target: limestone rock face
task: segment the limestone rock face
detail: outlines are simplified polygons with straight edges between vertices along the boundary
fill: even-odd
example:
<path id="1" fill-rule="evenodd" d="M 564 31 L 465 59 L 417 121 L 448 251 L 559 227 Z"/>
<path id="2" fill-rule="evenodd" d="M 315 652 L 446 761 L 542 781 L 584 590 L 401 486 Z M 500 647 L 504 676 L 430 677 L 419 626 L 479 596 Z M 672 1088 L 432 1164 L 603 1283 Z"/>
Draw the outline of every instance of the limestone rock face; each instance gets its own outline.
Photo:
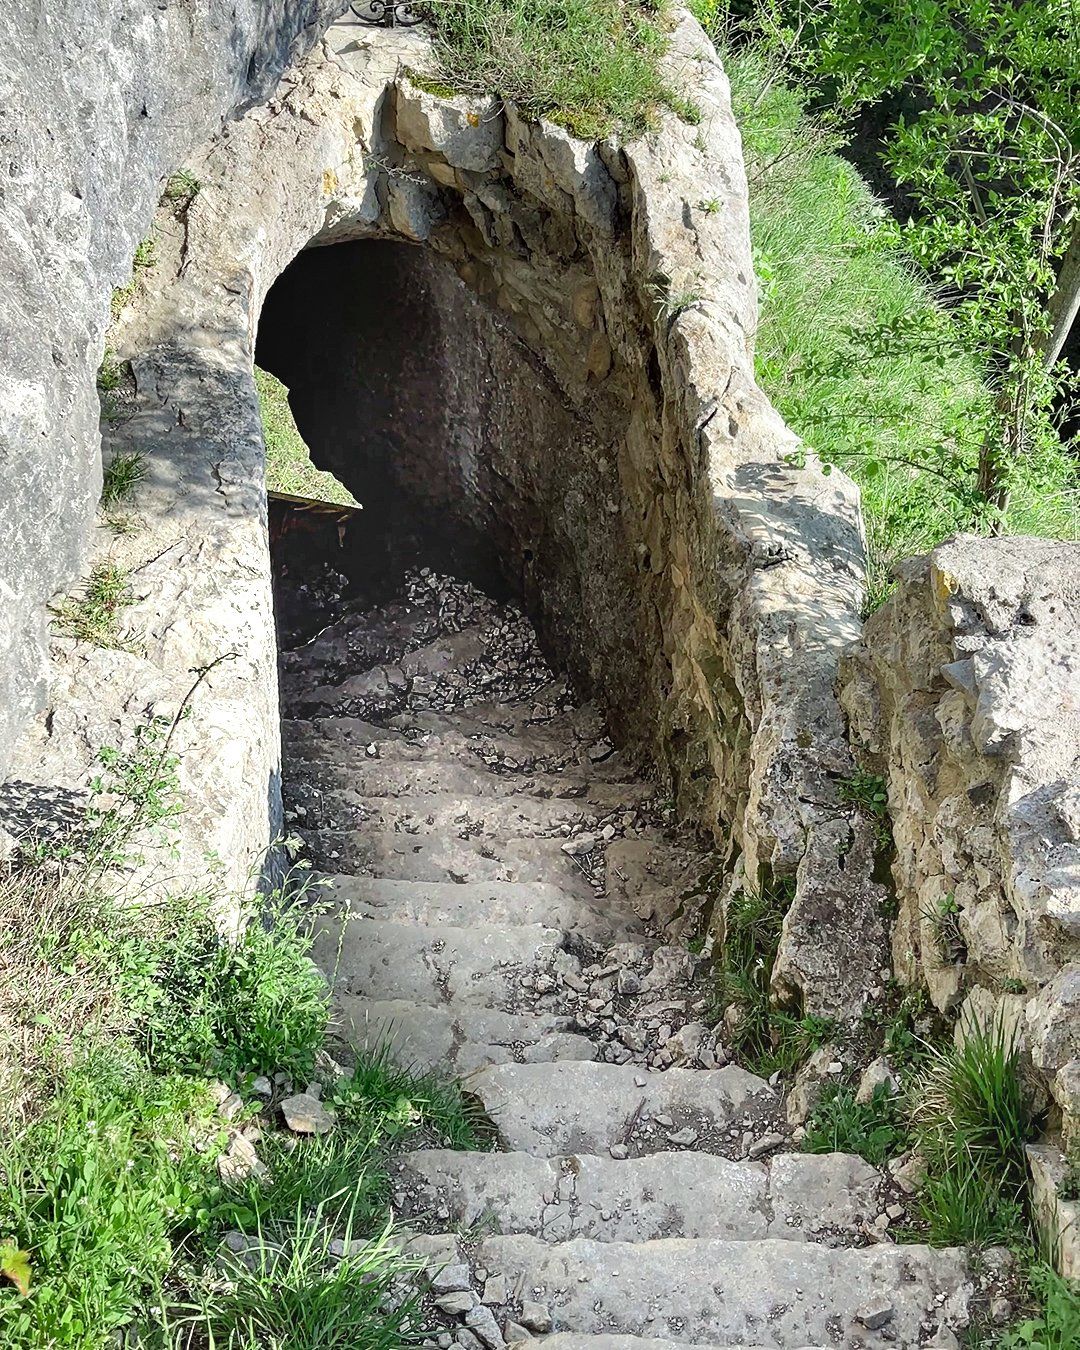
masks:
<path id="1" fill-rule="evenodd" d="M 1080 959 L 1080 628 L 1080 546 L 1052 541 L 961 537 L 904 566 L 898 591 L 867 623 L 863 642 L 846 667 L 843 697 L 857 743 L 886 771 L 897 854 L 893 872 L 901 911 L 893 935 L 893 958 L 902 978 L 924 982 L 937 1006 L 945 1011 L 969 1007 L 984 1018 L 1001 1009 L 1023 1031 L 1034 1067 L 1042 1073 L 1068 1119 L 1077 1109 L 1074 1062 L 1080 1049 L 1077 963 Z"/>
<path id="2" fill-rule="evenodd" d="M 140 578 L 132 656 L 57 646 L 50 706 L 17 766 L 28 782 L 81 781 L 95 745 L 153 700 L 175 703 L 196 669 L 221 656 L 190 726 L 186 860 L 216 852 L 235 882 L 276 825 L 276 726 L 259 429 L 249 363 L 263 300 L 277 276 L 310 244 L 393 250 L 402 288 L 373 330 L 342 328 L 321 415 L 343 428 L 331 394 L 381 382 L 380 416 L 354 416 L 384 465 L 381 487 L 422 521 L 440 521 L 452 548 L 486 540 L 553 651 L 600 702 L 622 744 L 670 777 L 681 812 L 706 823 L 745 885 L 781 877 L 795 892 L 777 968 L 777 992 L 819 1014 L 847 1014 L 861 1004 L 865 970 L 880 967 L 884 940 L 876 888 L 844 856 L 869 853 L 861 822 L 836 799 L 835 780 L 853 769 L 834 685 L 839 654 L 857 635 L 863 550 L 855 486 L 802 451 L 753 382 L 756 305 L 744 171 L 724 73 L 700 27 L 682 14 L 668 55 L 673 78 L 702 111 L 696 127 L 669 116 L 657 133 L 629 146 L 581 143 L 559 127 L 482 100 L 433 96 L 407 79 L 428 57 L 423 29 L 373 30 L 342 21 L 287 75 L 276 98 L 250 110 L 188 162 L 203 187 L 183 211 L 158 212 L 158 264 L 144 275 L 114 339 L 134 374 L 129 417 L 109 430 L 110 448 L 147 456 L 146 532 L 117 546 Z M 79 487 L 59 482 L 56 498 L 25 492 L 27 533 L 56 532 L 47 502 L 78 500 L 63 568 L 38 577 L 38 596 L 75 567 L 96 482 L 90 413 L 96 349 L 71 374 L 84 420 Z M 110 290 L 146 221 L 146 211 L 114 215 L 130 223 L 108 269 L 88 274 L 85 309 L 100 329 Z M 196 98 L 141 189 L 147 207 L 200 108 L 206 133 L 214 119 Z M 302 379 L 300 342 L 278 364 L 306 432 Z M 345 425 L 331 467 L 344 478 L 368 470 Z M 25 582 L 11 613 L 24 627 L 35 608 Z M 167 61 L 170 98 L 181 68 L 201 68 L 185 48 L 185 61 Z M 317 309 L 333 304 L 331 285 L 314 294 Z M 52 370 L 51 356 L 39 350 L 34 370 Z"/>
<path id="3" fill-rule="evenodd" d="M 45 601 L 79 574 L 102 481 L 95 382 L 112 289 L 127 282 L 136 245 L 145 236 L 166 175 L 229 117 L 267 96 L 285 67 L 305 50 L 342 5 L 335 0 L 209 0 L 196 6 L 160 5 L 144 0 L 92 0 L 87 4 L 26 4 L 19 0 L 0 0 L 0 138 L 4 147 L 4 182 L 0 205 L 0 306 L 4 315 L 4 340 L 0 356 L 0 462 L 5 482 L 0 504 L 0 650 L 0 773 L 7 766 L 18 732 L 43 703 L 46 679 Z"/>

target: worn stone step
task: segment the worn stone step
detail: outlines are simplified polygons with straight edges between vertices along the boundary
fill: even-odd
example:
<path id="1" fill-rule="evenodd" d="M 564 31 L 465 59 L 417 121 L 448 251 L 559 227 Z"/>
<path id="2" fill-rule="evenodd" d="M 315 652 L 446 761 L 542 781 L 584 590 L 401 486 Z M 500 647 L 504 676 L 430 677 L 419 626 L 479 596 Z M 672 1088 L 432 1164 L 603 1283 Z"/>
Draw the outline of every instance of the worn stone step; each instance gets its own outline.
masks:
<path id="1" fill-rule="evenodd" d="M 413 682 L 444 679 L 482 658 L 493 640 L 490 627 L 475 623 L 455 632 L 431 636 L 416 646 L 408 636 L 383 642 L 381 632 L 377 642 L 372 643 L 357 630 L 349 636 L 352 646 L 359 644 L 354 661 L 337 654 L 333 659 L 320 659 L 319 640 L 310 647 L 307 661 L 293 659 L 283 671 L 282 686 L 288 705 L 310 713 L 322 709 L 348 711 L 350 715 L 371 716 L 370 710 L 388 707 L 394 713 L 404 706 Z M 387 706 L 384 700 L 388 695 L 392 701 Z"/>
<path id="2" fill-rule="evenodd" d="M 280 660 L 283 679 L 317 676 L 322 681 L 396 660 L 405 653 L 430 642 L 443 627 L 436 606 L 394 602 L 360 613 L 350 613 L 328 625 L 308 641 L 281 654 Z"/>
<path id="3" fill-rule="evenodd" d="M 551 1244 L 532 1236 L 497 1236 L 481 1240 L 473 1257 L 476 1265 L 505 1276 L 514 1294 L 509 1315 L 522 1298 L 547 1305 L 554 1331 L 591 1335 L 630 1334 L 724 1346 L 764 1345 L 786 1350 L 815 1345 L 864 1347 L 868 1350 L 910 1350 L 935 1344 L 934 1331 L 962 1329 L 967 1324 L 973 1289 L 963 1252 L 886 1244 L 858 1249 L 767 1239 L 755 1241 L 672 1238 L 637 1243 L 597 1242 L 586 1239 Z"/>
<path id="4" fill-rule="evenodd" d="M 414 881 L 465 881 L 496 880 L 551 883 L 589 899 L 595 894 L 579 863 L 562 851 L 559 839 L 526 837 L 492 840 L 461 836 L 456 832 L 412 834 L 390 830 L 362 829 L 329 830 L 300 827 L 315 866 L 327 872 L 347 872 Z"/>
<path id="5" fill-rule="evenodd" d="M 569 1152 L 609 1155 L 612 1145 L 632 1158 L 671 1149 L 673 1136 L 690 1129 L 695 1136 L 686 1144 L 700 1151 L 726 1155 L 737 1149 L 744 1128 L 763 1133 L 778 1107 L 777 1095 L 765 1081 L 734 1065 L 712 1071 L 681 1069 L 653 1072 L 629 1066 L 601 1063 L 556 1063 L 533 1065 L 507 1064 L 480 1071 L 470 1081 L 470 1088 L 483 1102 L 505 1148 L 548 1158 Z"/>
<path id="6" fill-rule="evenodd" d="M 342 781 L 333 787 L 319 788 L 294 781 L 285 792 L 288 809 L 306 824 L 318 828 L 345 828 L 363 826 L 371 829 L 416 833 L 456 833 L 492 839 L 530 836 L 560 838 L 596 830 L 615 812 L 633 811 L 640 803 L 630 799 L 624 785 L 596 785 L 587 798 L 551 799 L 518 795 L 503 797 L 440 793 L 391 797 L 369 796 L 352 789 L 344 772 Z"/>
<path id="7" fill-rule="evenodd" d="M 456 733 L 513 737 L 518 744 L 526 744 L 531 736 L 556 738 L 567 744 L 580 744 L 587 749 L 594 748 L 597 758 L 606 753 L 608 743 L 602 717 L 595 705 L 586 704 L 545 714 L 534 702 L 508 702 L 476 701 L 469 706 L 449 712 L 434 710 L 410 710 L 397 715 L 387 722 L 391 727 L 435 734 Z"/>
<path id="8" fill-rule="evenodd" d="M 572 1020 L 552 1014 L 515 1013 L 457 1003 L 451 1006 L 431 1007 L 404 1000 L 376 1000 L 342 994 L 337 1001 L 337 1023 L 346 1041 L 359 1046 L 387 1047 L 399 1062 L 424 1070 L 435 1069 L 462 1077 L 489 1066 L 511 1062 L 540 1063 L 561 1060 L 591 1060 L 598 1051 L 594 1043 L 575 1029 Z"/>
<path id="9" fill-rule="evenodd" d="M 440 719 L 439 731 L 394 729 L 356 718 L 329 716 L 314 719 L 288 718 L 282 722 L 282 734 L 288 757 L 301 760 L 317 758 L 339 763 L 354 763 L 358 758 L 413 762 L 448 759 L 482 763 L 492 771 L 511 778 L 520 773 L 582 769 L 596 780 L 627 779 L 634 777 L 618 753 L 596 752 L 604 758 L 591 759 L 587 744 L 548 731 L 544 725 L 523 727 L 517 734 L 480 728 L 463 713 L 459 721 L 449 716 Z"/>
<path id="10" fill-rule="evenodd" d="M 308 760 L 287 759 L 286 765 L 289 787 L 287 798 L 298 800 L 298 786 L 315 787 L 327 794 L 368 797 L 427 797 L 435 794 L 458 797 L 535 797 L 602 809 L 634 813 L 652 800 L 655 790 L 651 785 L 632 781 L 596 781 L 581 772 L 510 774 L 495 773 L 479 762 L 473 764 L 450 759 L 403 761 L 373 759 L 361 754 L 354 759 L 334 761 L 316 753 Z"/>
<path id="11" fill-rule="evenodd" d="M 566 931 L 582 931 L 598 942 L 611 942 L 643 936 L 641 924 L 628 909 L 585 902 L 579 895 L 548 882 L 510 882 L 495 880 L 467 882 L 422 882 L 343 875 L 321 875 L 321 897 L 335 903 L 339 911 L 356 917 L 381 918 L 427 926 L 448 926 L 540 924 Z"/>
<path id="12" fill-rule="evenodd" d="M 702 1346 L 696 1346 L 688 1342 L 609 1334 L 581 1335 L 570 1333 L 561 1333 L 552 1335 L 529 1338 L 529 1350 L 707 1350 Z M 803 1347 L 799 1350 L 818 1350 L 814 1348 Z M 746 1350 L 760 1350 L 760 1348 L 746 1348 Z"/>
<path id="13" fill-rule="evenodd" d="M 519 981 L 525 973 L 547 971 L 558 980 L 567 973 L 580 980 L 580 961 L 567 950 L 568 935 L 561 930 L 537 924 L 502 927 L 479 924 L 464 928 L 447 925 L 425 926 L 380 919 L 351 919 L 345 922 L 330 917 L 316 933 L 313 954 L 323 971 L 330 973 L 334 992 L 381 1000 L 402 999 L 435 1006 L 460 1002 L 512 1011 L 532 1008 L 536 995 L 522 992 Z"/>
<path id="14" fill-rule="evenodd" d="M 439 1223 L 465 1229 L 478 1225 L 503 1234 L 531 1234 L 554 1242 L 580 1237 L 607 1242 L 635 1242 L 671 1236 L 755 1240 L 767 1237 L 836 1242 L 858 1236 L 881 1209 L 881 1177 L 875 1168 L 854 1155 L 785 1153 L 774 1156 L 768 1165 L 687 1152 L 661 1152 L 621 1162 L 587 1153 L 547 1158 L 524 1153 L 480 1154 L 441 1149 L 416 1151 L 401 1158 L 395 1168 L 395 1208 L 406 1220 L 437 1217 Z"/>

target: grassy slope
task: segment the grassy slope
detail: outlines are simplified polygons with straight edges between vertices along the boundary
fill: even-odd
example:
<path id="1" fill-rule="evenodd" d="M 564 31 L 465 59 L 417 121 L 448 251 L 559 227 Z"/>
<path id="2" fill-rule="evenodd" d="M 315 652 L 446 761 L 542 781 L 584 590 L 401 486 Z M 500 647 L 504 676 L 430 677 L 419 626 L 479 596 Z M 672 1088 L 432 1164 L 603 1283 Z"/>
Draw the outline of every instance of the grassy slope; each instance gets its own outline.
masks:
<path id="1" fill-rule="evenodd" d="M 271 374 L 256 367 L 255 380 L 259 396 L 266 447 L 266 476 L 268 489 L 296 496 L 349 505 L 357 504 L 352 496 L 331 473 L 317 469 L 311 461 L 310 453 L 297 428 L 288 401 L 288 389 Z"/>
<path id="2" fill-rule="evenodd" d="M 660 108 L 666 106 L 693 121 L 696 111 L 660 75 L 658 63 L 666 44 L 663 4 L 641 0 L 426 0 L 418 6 L 430 21 L 435 33 L 434 64 L 420 76 L 454 91 L 499 96 L 514 102 L 528 117 L 547 117 L 585 138 L 599 138 L 615 133 L 633 137 L 656 125 Z"/>
<path id="3" fill-rule="evenodd" d="M 32 848 L 0 871 L 0 1208 L 0 1344 L 11 1350 L 112 1347 L 127 1328 L 145 1348 L 228 1346 L 236 1350 L 382 1350 L 401 1344 L 408 1305 L 395 1309 L 384 1297 L 404 1265 L 389 1241 L 387 1156 L 415 1134 L 457 1148 L 479 1142 L 471 1111 L 457 1086 L 401 1070 L 383 1055 L 329 1047 L 351 1070 L 339 1078 L 323 1057 L 329 1008 L 323 978 L 308 958 L 311 899 L 276 899 L 230 944 L 212 922 L 222 897 L 184 895 L 149 907 L 116 903 L 107 892 L 124 871 L 122 855 L 145 829 L 166 830 L 174 812 L 175 764 L 162 754 L 161 728 L 153 728 L 130 754 L 105 761 L 103 788 L 115 803 L 90 820 L 90 838 Z M 256 1075 L 287 1075 L 276 1095 L 319 1081 L 338 1116 L 331 1133 L 307 1140 L 284 1134 L 254 1088 Z M 245 1120 L 262 1129 L 256 1146 L 267 1176 L 224 1180 L 217 1163 Z M 247 1234 L 254 1254 L 246 1264 L 222 1253 L 225 1232 Z M 16 1289 L 14 1252 L 27 1254 L 29 1293 Z M 330 1258 L 331 1241 L 361 1239 L 344 1261 Z M 218 1106 L 220 1081 L 238 1093 L 226 1118 Z"/>
<path id="4" fill-rule="evenodd" d="M 836 153 L 805 113 L 800 96 L 779 76 L 771 58 L 757 48 L 725 51 L 736 116 L 743 136 L 750 184 L 753 242 L 762 295 L 757 360 L 759 380 L 788 422 L 824 459 L 852 473 L 862 489 L 870 552 L 871 602 L 881 600 L 895 562 L 973 524 L 966 491 L 976 462 L 980 421 L 988 396 L 975 361 L 958 345 L 928 285 L 896 244 L 883 210 L 851 165 Z M 1080 536 L 1080 507 L 1072 462 L 1064 451 L 1044 450 L 1027 463 L 1007 520 L 1008 531 L 1072 537 Z M 904 324 L 900 337 L 881 343 L 881 329 L 897 318 Z"/>

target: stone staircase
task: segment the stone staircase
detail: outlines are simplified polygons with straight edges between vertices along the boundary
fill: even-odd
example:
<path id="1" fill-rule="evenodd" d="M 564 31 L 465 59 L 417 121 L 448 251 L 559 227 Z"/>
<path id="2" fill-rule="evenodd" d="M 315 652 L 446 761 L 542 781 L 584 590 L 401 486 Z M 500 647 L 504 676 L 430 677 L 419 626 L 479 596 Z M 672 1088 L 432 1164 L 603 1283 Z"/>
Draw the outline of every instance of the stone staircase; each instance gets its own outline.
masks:
<path id="1" fill-rule="evenodd" d="M 460 1075 L 497 1131 L 498 1153 L 420 1148 L 397 1165 L 395 1209 L 415 1237 L 409 1248 L 431 1273 L 429 1345 L 487 1350 L 537 1337 L 537 1350 L 663 1350 L 667 1346 L 849 1347 L 956 1347 L 976 1295 L 964 1252 L 893 1243 L 880 1222 L 895 1194 L 887 1177 L 856 1157 L 795 1152 L 778 1087 L 730 1063 L 716 1030 L 707 963 L 685 945 L 701 921 L 695 886 L 709 859 L 670 830 L 653 788 L 630 771 L 607 739 L 594 709 L 576 706 L 545 664 L 526 620 L 467 586 L 425 573 L 412 576 L 398 602 L 347 615 L 283 661 L 287 811 L 333 891 L 334 906 L 315 953 L 333 982 L 343 1037 L 355 1043 L 386 1044 L 404 1061 Z"/>

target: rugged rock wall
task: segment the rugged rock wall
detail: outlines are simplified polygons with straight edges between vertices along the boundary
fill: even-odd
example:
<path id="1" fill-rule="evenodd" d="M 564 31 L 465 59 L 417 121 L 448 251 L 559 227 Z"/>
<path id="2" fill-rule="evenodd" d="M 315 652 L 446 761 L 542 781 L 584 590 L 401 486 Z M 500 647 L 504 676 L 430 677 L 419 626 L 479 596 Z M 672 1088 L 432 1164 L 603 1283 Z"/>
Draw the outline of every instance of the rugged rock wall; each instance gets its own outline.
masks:
<path id="1" fill-rule="evenodd" d="M 896 850 L 894 875 L 900 911 L 892 942 L 895 967 L 904 980 L 924 983 L 938 1009 L 987 1017 L 1000 1013 L 1021 1028 L 1033 1064 L 1073 1133 L 1080 1129 L 1080 545 L 1028 539 L 993 540 L 959 538 L 904 566 L 898 592 L 867 623 L 863 642 L 846 665 L 844 696 L 855 739 L 870 764 L 887 774 Z"/>
<path id="2" fill-rule="evenodd" d="M 722 72 L 696 24 L 683 20 L 669 59 L 704 114 L 699 129 L 670 122 L 662 135 L 624 148 L 583 146 L 550 124 L 529 125 L 490 102 L 440 99 L 397 76 L 372 122 L 358 184 L 355 143 L 346 142 L 322 174 L 328 217 L 316 243 L 375 236 L 421 242 L 458 272 L 401 248 L 369 255 L 374 277 L 365 282 L 362 248 L 346 265 L 326 255 L 303 260 L 290 299 L 275 299 L 264 320 L 283 340 L 264 339 L 296 394 L 297 415 L 330 466 L 361 493 L 410 495 L 422 518 L 450 521 L 459 536 L 494 541 L 506 581 L 530 602 L 549 645 L 603 701 L 623 740 L 670 776 L 683 809 L 707 823 L 749 885 L 800 872 L 776 983 L 781 996 L 831 1012 L 851 1010 L 863 992 L 844 972 L 879 965 L 886 935 L 877 891 L 854 865 L 871 851 L 864 826 L 836 803 L 834 779 L 852 768 L 832 687 L 839 650 L 856 635 L 862 552 L 856 493 L 846 478 L 790 462 L 799 448 L 753 384 L 750 349 L 756 310 L 741 161 Z M 358 87 L 312 62 L 302 74 L 308 118 L 347 111 Z M 361 88 L 379 80 L 388 44 L 363 37 L 330 46 Z M 305 352 L 287 349 L 309 296 L 326 297 L 332 316 L 321 338 L 309 318 Z M 424 65 L 416 34 L 399 37 L 402 64 Z M 342 386 L 328 397 L 324 372 L 332 364 Z M 701 183 L 718 195 L 704 205 Z"/>
<path id="3" fill-rule="evenodd" d="M 463 410 L 446 481 L 485 498 L 498 530 L 504 568 L 533 602 L 550 646 L 574 660 L 626 740 L 672 779 L 682 808 L 712 828 L 735 877 L 754 885 L 799 876 L 776 976 L 780 995 L 820 1012 L 850 1012 L 863 997 L 864 970 L 879 966 L 886 932 L 869 871 L 869 828 L 836 800 L 835 780 L 853 766 L 833 685 L 839 653 L 857 633 L 863 552 L 856 490 L 842 474 L 825 475 L 798 447 L 754 384 L 751 351 L 756 306 L 741 155 L 723 74 L 701 29 L 686 16 L 673 34 L 671 72 L 702 111 L 698 127 L 668 119 L 660 132 L 628 147 L 584 145 L 549 123 L 525 124 L 510 107 L 425 94 L 402 71 L 425 63 L 424 34 L 340 26 L 285 80 L 277 97 L 245 115 L 192 166 L 203 187 L 178 218 L 160 217 L 161 256 L 118 335 L 118 355 L 131 358 L 136 387 L 114 443 L 146 453 L 152 469 L 140 537 L 113 547 L 137 569 L 141 609 L 133 613 L 138 661 L 118 680 L 116 653 L 61 649 L 52 705 L 20 767 L 29 783 L 78 779 L 101 719 L 129 717 L 156 671 L 173 705 L 196 667 L 228 655 L 210 679 L 218 733 L 191 755 L 198 807 L 186 831 L 190 851 L 214 844 L 232 875 L 272 830 L 276 764 L 258 430 L 249 362 L 261 304 L 273 281 L 305 246 L 368 239 L 427 247 L 440 261 L 427 292 L 449 332 L 464 321 L 516 394 L 536 388 L 518 410 L 504 397 L 491 436 Z M 463 363 L 466 395 L 483 373 L 479 358 Z M 454 370 L 450 340 L 435 368 L 449 380 Z"/>
<path id="4" fill-rule="evenodd" d="M 196 5 L 160 5 L 141 0 L 32 3 L 0 0 L 0 136 L 4 165 L 0 204 L 0 303 L 5 331 L 0 353 L 0 539 L 0 773 L 7 766 L 19 731 L 44 700 L 46 676 L 46 600 L 77 575 L 85 557 L 102 477 L 95 373 L 100 361 L 112 289 L 129 279 L 133 252 L 146 232 L 165 177 L 188 152 L 218 130 L 222 121 L 267 96 L 285 67 L 311 44 L 342 5 L 333 0 L 207 0 Z"/>

